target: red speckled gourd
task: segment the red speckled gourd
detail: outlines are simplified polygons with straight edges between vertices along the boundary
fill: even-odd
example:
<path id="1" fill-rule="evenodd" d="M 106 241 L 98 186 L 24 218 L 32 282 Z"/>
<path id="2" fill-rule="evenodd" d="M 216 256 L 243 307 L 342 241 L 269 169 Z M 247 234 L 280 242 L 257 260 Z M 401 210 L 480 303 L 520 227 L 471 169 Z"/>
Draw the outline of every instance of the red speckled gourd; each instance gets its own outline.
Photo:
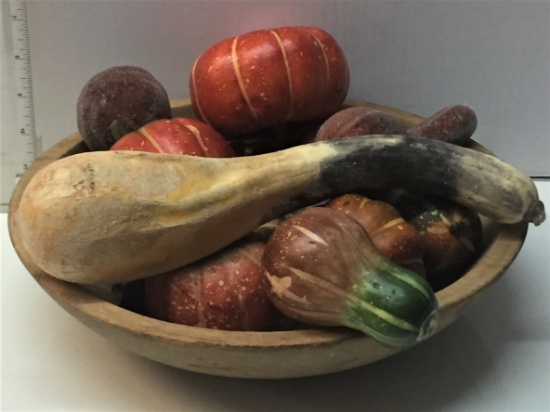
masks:
<path id="1" fill-rule="evenodd" d="M 249 236 L 200 261 L 166 273 L 146 278 L 144 282 L 146 313 L 150 316 L 170 322 L 193 326 L 226 330 L 258 331 L 268 328 L 275 319 L 275 310 L 267 296 L 262 279 L 261 260 L 265 245 L 264 241 L 257 236 Z"/>
<path id="2" fill-rule="evenodd" d="M 189 118 L 180 117 L 167 120 L 163 119 L 150 122 L 134 132 L 128 133 L 112 146 L 110 150 L 128 150 L 191 155 L 205 157 L 233 157 L 233 152 L 229 144 L 221 134 L 205 123 Z"/>
<path id="3" fill-rule="evenodd" d="M 290 121 L 305 121 L 328 116 L 340 109 L 348 91 L 349 85 L 349 70 L 344 53 L 333 37 L 325 31 L 317 27 L 298 26 L 255 31 L 222 40 L 209 48 L 197 58 L 193 66 L 189 82 L 192 104 L 198 118 L 214 127 L 227 137 L 248 133 Z"/>

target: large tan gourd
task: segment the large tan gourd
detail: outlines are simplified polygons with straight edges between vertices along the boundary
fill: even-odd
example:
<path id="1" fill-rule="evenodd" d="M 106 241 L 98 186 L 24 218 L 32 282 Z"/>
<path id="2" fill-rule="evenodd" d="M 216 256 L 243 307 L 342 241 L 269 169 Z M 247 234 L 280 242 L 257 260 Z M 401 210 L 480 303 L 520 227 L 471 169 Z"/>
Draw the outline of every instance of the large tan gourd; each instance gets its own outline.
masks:
<path id="1" fill-rule="evenodd" d="M 282 214 L 337 194 L 361 188 L 374 188 L 398 185 L 411 190 L 431 193 L 451 198 L 503 223 L 514 223 L 522 220 L 540 223 L 545 215 L 534 185 L 529 177 L 501 160 L 477 151 L 427 139 L 419 139 L 396 135 L 358 137 L 330 142 L 318 142 L 260 156 L 225 159 L 213 159 L 177 155 L 133 152 L 103 152 L 81 153 L 58 160 L 39 171 L 26 187 L 15 215 L 15 222 L 23 244 L 36 264 L 52 276 L 78 283 L 111 283 L 140 278 L 173 269 L 208 255 L 241 237 L 261 224 Z"/>

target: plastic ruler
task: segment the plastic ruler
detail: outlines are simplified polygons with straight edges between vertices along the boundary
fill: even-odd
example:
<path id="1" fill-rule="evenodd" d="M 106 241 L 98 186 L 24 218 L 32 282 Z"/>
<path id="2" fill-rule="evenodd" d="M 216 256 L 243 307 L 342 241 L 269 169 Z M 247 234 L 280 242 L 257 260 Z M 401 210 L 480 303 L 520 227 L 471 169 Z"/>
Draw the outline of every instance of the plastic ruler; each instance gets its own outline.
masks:
<path id="1" fill-rule="evenodd" d="M 2 212 L 6 212 L 8 207 L 11 194 L 18 180 L 37 157 L 42 153 L 42 143 L 36 132 L 36 123 L 35 119 L 29 31 L 27 4 L 25 0 L 9 0 L 9 25 L 5 24 L 3 30 L 6 37 L 11 35 L 11 50 L 6 46 L 6 60 L 11 59 L 6 66 L 12 68 L 13 81 L 9 84 L 14 86 L 7 89 L 12 95 L 7 100 L 13 103 L 13 113 L 14 117 L 10 123 L 14 125 L 12 133 L 3 133 L 2 140 L 2 205 Z M 7 20 L 4 15 L 3 22 Z"/>

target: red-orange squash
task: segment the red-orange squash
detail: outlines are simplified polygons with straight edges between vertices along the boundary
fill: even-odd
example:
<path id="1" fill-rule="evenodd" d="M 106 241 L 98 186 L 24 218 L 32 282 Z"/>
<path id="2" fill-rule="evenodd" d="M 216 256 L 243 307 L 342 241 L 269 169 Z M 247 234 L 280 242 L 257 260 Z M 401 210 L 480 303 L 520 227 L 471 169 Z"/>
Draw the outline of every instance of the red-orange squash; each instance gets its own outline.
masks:
<path id="1" fill-rule="evenodd" d="M 110 150 L 128 150 L 163 153 L 183 154 L 204 157 L 213 157 L 218 158 L 233 157 L 234 153 L 229 144 L 222 135 L 208 125 L 195 119 L 180 117 L 170 119 L 162 119 L 151 122 L 133 132 L 126 134 L 112 146 Z"/>
<path id="2" fill-rule="evenodd" d="M 259 236 L 251 235 L 200 261 L 169 272 L 149 277 L 144 280 L 144 288 L 146 311 L 147 315 L 165 321 L 192 326 L 225 330 L 257 331 L 267 329 L 274 320 L 276 312 L 269 299 L 263 284 L 261 261 L 265 243 Z"/>
<path id="3" fill-rule="evenodd" d="M 290 121 L 305 121 L 329 116 L 341 108 L 349 87 L 349 70 L 344 53 L 333 37 L 324 30 L 314 27 L 300 26 L 255 31 L 223 40 L 209 48 L 197 58 L 192 68 L 189 82 L 192 105 L 199 119 L 211 125 L 227 137 L 255 131 Z"/>

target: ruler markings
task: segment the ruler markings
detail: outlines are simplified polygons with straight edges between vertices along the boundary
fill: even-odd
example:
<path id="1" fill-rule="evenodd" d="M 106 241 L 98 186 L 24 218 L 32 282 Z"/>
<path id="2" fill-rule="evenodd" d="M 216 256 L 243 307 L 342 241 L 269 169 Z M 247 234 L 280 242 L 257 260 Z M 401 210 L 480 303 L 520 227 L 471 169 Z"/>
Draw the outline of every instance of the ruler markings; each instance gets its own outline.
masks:
<path id="1" fill-rule="evenodd" d="M 3 186 L 10 186 L 2 191 L 2 208 L 8 205 L 11 192 L 19 179 L 40 154 L 41 148 L 41 139 L 37 136 L 32 78 L 31 56 L 27 5 L 26 0 L 10 0 L 11 33 L 12 39 L 12 56 L 14 64 L 14 79 L 15 93 L 13 100 L 15 106 L 16 124 L 15 130 L 20 136 L 15 142 L 11 142 L 9 155 L 11 168 L 9 174 L 3 171 L 3 176 L 9 177 L 10 173 L 14 178 L 12 187 L 7 179 L 3 179 Z"/>

